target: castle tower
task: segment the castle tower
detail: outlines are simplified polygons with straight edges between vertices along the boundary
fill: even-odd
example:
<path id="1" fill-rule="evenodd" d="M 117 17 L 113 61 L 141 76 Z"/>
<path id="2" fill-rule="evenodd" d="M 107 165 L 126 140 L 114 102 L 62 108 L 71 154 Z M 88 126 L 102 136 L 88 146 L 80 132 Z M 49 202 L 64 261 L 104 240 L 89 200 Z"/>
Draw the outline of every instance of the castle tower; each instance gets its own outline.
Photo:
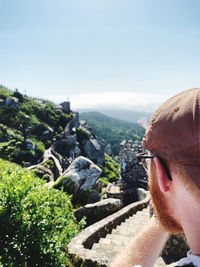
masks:
<path id="1" fill-rule="evenodd" d="M 70 111 L 70 101 L 64 101 L 66 102 L 62 102 L 61 105 L 63 107 L 63 111 L 66 113 L 70 113 L 71 109 Z"/>

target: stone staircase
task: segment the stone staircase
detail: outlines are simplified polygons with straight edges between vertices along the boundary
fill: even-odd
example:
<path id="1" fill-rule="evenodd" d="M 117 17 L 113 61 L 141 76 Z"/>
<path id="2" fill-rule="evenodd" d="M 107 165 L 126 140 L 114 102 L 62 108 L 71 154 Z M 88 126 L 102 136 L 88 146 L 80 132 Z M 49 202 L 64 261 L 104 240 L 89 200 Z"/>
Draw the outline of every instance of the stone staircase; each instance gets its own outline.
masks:
<path id="1" fill-rule="evenodd" d="M 75 258 L 80 260 L 73 266 L 77 267 L 81 266 L 88 267 L 94 267 L 98 266 L 105 267 L 109 266 L 114 257 L 122 251 L 125 246 L 135 237 L 137 233 L 141 231 L 143 227 L 147 224 L 150 218 L 149 196 L 148 195 L 142 200 L 132 204 L 87 228 L 81 233 L 72 240 L 68 247 L 69 251 Z M 159 257 L 155 263 L 154 267 L 162 267 L 166 266 L 171 267 L 175 266 L 175 262 L 171 264 L 166 264 L 161 256 Z"/>
<path id="2" fill-rule="evenodd" d="M 119 254 L 126 245 L 134 238 L 137 233 L 141 231 L 143 227 L 147 224 L 150 217 L 149 214 L 150 214 L 149 205 L 148 207 L 142 210 L 131 216 L 122 223 L 112 230 L 111 234 L 107 234 L 105 238 L 100 238 L 99 242 L 98 243 L 94 243 L 91 249 L 95 254 L 101 256 L 105 255 L 109 258 L 109 262 L 118 254 Z M 156 262 L 155 267 L 173 266 L 176 264 L 175 263 L 168 265 L 166 265 L 166 264 L 161 257 L 159 257 Z"/>
<path id="3" fill-rule="evenodd" d="M 149 218 L 149 206 L 141 211 L 139 211 L 135 214 L 131 216 L 119 225 L 114 229 L 112 230 L 111 234 L 107 234 L 105 238 L 100 238 L 99 242 L 98 243 L 94 243 L 91 249 L 93 251 L 98 254 L 107 255 L 107 256 L 110 260 L 126 246 L 134 237 L 145 225 L 148 222 Z"/>

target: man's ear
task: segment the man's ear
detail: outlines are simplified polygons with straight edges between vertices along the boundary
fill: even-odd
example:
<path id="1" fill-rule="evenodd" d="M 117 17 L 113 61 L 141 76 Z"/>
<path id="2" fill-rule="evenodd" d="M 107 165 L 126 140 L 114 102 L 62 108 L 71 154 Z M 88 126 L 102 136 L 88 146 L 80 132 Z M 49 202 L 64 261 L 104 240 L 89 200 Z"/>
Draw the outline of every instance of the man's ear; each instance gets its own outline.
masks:
<path id="1" fill-rule="evenodd" d="M 158 184 L 161 191 L 162 192 L 164 193 L 169 191 L 171 183 L 168 178 L 166 173 L 158 157 L 156 157 L 155 156 L 154 161 L 156 165 L 156 168 L 158 180 Z"/>

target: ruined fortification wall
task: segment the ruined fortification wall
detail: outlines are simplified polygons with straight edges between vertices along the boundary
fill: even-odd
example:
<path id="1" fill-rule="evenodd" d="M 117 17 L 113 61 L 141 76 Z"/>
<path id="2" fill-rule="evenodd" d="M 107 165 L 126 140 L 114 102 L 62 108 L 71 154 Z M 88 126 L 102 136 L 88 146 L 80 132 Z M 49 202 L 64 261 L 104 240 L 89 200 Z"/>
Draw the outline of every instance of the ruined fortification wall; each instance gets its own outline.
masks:
<path id="1" fill-rule="evenodd" d="M 142 166 L 139 162 L 137 158 L 137 154 L 141 152 L 142 152 L 142 148 L 141 144 L 137 141 L 133 142 L 132 140 L 127 141 L 125 140 L 121 142 L 120 147 L 120 154 L 119 152 L 121 171 L 121 179 L 125 182 L 130 186 L 137 186 L 137 185 L 141 180 L 145 180 L 147 176 L 145 171 Z"/>

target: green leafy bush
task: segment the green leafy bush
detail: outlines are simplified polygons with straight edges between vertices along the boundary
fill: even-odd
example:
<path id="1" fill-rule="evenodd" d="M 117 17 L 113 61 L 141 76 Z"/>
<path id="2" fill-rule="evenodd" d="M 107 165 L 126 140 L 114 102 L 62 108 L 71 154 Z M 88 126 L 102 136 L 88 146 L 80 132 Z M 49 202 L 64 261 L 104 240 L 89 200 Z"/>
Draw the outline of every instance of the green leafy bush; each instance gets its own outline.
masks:
<path id="1" fill-rule="evenodd" d="M 88 139 L 90 138 L 90 134 L 89 136 L 88 132 L 81 128 L 77 128 L 76 131 L 77 137 L 77 141 L 81 143 L 83 140 Z"/>
<path id="2" fill-rule="evenodd" d="M 14 94 L 13 92 L 13 96 L 19 99 L 19 102 L 23 102 L 23 95 L 17 90 L 19 89 L 15 89 Z"/>
<path id="3" fill-rule="evenodd" d="M 43 154 L 45 151 L 45 146 L 43 142 L 39 141 L 37 141 L 36 139 L 34 140 L 33 141 L 35 145 L 35 150 L 38 157 L 42 155 L 43 155 Z"/>
<path id="4" fill-rule="evenodd" d="M 24 170 L 17 165 L 6 162 L 0 159 L 0 237 L 0 252 L 1 262 L 3 266 L 15 266 L 19 267 L 32 266 L 55 266 L 62 267 L 66 266 L 66 247 L 69 242 L 83 227 L 85 221 L 82 221 L 78 224 L 73 214 L 73 209 L 70 198 L 66 194 L 59 190 L 51 189 L 51 190 L 44 186 L 44 182 L 35 176 L 30 172 Z"/>
<path id="5" fill-rule="evenodd" d="M 21 152 L 21 147 L 22 143 L 23 142 L 12 139 L 14 140 L 12 140 L 8 142 L 4 142 L 0 147 L 0 157 L 7 160 L 11 160 L 16 162 L 17 164 L 20 160 L 20 158 L 19 156 Z"/>
<path id="6" fill-rule="evenodd" d="M 13 92 L 4 87 L 5 86 L 0 85 L 0 98 L 4 99 L 13 95 Z"/>
<path id="7" fill-rule="evenodd" d="M 43 154 L 45 150 L 45 146 L 44 145 L 41 141 L 33 140 L 33 141 L 35 145 L 35 151 L 31 150 L 28 150 L 24 142 L 13 139 L 12 140 L 8 142 L 4 142 L 3 145 L 0 145 L 0 157 L 6 160 L 12 161 L 19 164 L 22 164 L 22 162 L 27 161 L 33 162 Z"/>
<path id="8" fill-rule="evenodd" d="M 100 166 L 100 167 L 102 170 L 102 172 L 100 178 L 99 178 L 102 182 L 103 186 L 105 186 L 109 183 L 117 182 L 119 179 L 119 174 L 120 164 L 114 159 L 107 154 L 105 154 L 105 164 Z"/>
<path id="9" fill-rule="evenodd" d="M 52 171 L 54 171 L 55 165 L 54 161 L 52 159 L 48 159 L 43 165 L 45 167 L 51 170 Z"/>

